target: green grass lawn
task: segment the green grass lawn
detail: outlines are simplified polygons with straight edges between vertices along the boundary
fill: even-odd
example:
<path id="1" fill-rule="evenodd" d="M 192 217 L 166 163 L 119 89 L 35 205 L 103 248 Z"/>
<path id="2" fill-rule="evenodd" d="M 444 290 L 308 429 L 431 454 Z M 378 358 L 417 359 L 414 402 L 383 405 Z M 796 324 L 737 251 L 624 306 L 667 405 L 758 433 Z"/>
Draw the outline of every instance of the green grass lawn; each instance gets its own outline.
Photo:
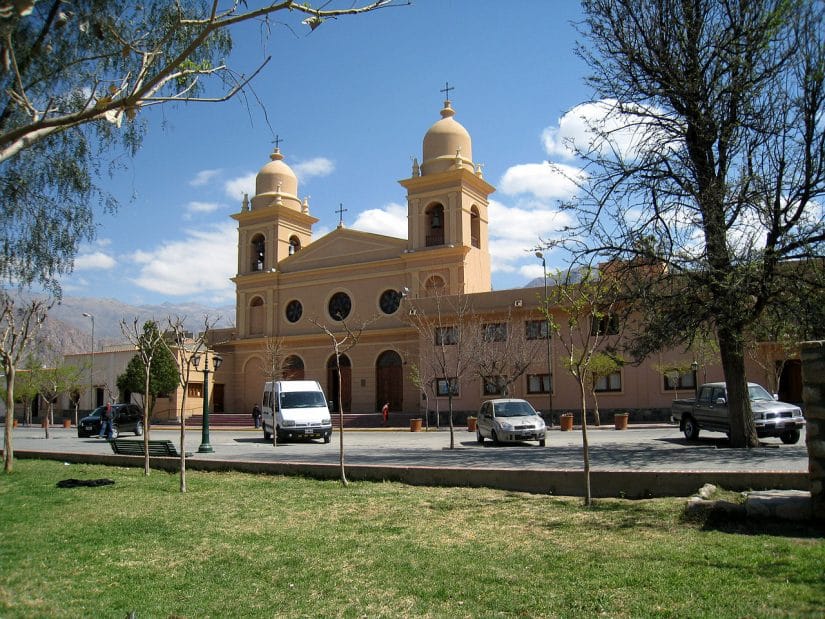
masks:
<path id="1" fill-rule="evenodd" d="M 17 460 L 13 475 L 0 474 L 0 617 L 124 617 L 133 610 L 139 619 L 151 617 L 588 617 L 600 615 L 610 617 L 822 617 L 825 612 L 825 543 L 822 531 L 796 525 L 695 521 L 683 517 L 684 499 L 599 500 L 588 510 L 576 499 L 481 489 L 412 487 L 394 483 L 353 483 L 344 489 L 338 482 L 233 473 L 188 472 L 188 493 L 180 494 L 178 476 L 154 470 L 148 478 L 138 469 Z M 113 486 L 59 489 L 55 483 L 67 478 L 116 480 Z"/>

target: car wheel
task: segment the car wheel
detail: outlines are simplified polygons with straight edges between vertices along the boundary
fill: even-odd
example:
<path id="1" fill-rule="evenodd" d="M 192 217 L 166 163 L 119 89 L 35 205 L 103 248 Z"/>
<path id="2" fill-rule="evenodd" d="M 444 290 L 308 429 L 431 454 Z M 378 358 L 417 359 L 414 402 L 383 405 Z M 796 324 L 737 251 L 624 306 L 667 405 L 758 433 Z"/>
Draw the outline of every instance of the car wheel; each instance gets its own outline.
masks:
<path id="1" fill-rule="evenodd" d="M 139 421 L 136 425 L 135 430 L 134 432 L 136 436 L 142 436 L 143 434 L 143 423 Z"/>
<path id="2" fill-rule="evenodd" d="M 324 443 L 330 443 L 331 439 L 331 434 L 325 434 L 323 439 L 324 441 Z"/>
<path id="3" fill-rule="evenodd" d="M 546 445 L 546 439 L 541 439 L 538 441 L 538 445 L 541 447 L 545 447 Z"/>
<path id="4" fill-rule="evenodd" d="M 267 429 L 266 425 L 262 423 L 263 435 L 264 439 L 267 440 L 271 440 L 272 438 L 272 434 Z"/>
<path id="5" fill-rule="evenodd" d="M 476 439 L 478 444 L 483 444 L 485 440 L 477 426 L 476 431 Z"/>
<path id="6" fill-rule="evenodd" d="M 495 445 L 499 445 L 501 443 L 500 442 L 496 433 L 495 430 L 491 430 L 491 439 Z"/>
<path id="7" fill-rule="evenodd" d="M 793 430 L 789 430 L 783 433 L 780 438 L 783 444 L 795 444 L 799 441 L 800 437 L 800 432 L 797 428 Z"/>
<path id="8" fill-rule="evenodd" d="M 117 439 L 119 435 L 119 432 L 117 427 L 113 427 L 111 431 L 111 439 Z"/>
<path id="9" fill-rule="evenodd" d="M 692 417 L 687 417 L 684 422 L 683 430 L 685 437 L 689 440 L 696 440 L 699 435 L 699 428 L 698 426 Z"/>

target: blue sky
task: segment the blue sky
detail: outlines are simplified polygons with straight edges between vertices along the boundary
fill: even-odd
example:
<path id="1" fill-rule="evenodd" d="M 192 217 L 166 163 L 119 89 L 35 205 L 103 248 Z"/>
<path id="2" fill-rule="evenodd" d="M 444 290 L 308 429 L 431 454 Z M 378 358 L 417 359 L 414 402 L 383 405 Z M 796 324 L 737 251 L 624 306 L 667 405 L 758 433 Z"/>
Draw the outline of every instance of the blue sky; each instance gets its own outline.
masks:
<path id="1" fill-rule="evenodd" d="M 445 82 L 449 82 L 456 119 L 472 134 L 474 162 L 484 164 L 484 178 L 498 188 L 491 197 L 490 230 L 494 289 L 516 288 L 541 275 L 541 265 L 530 250 L 541 238 L 550 238 L 567 222 L 557 209 L 558 200 L 570 195 L 571 185 L 552 173 L 546 161 L 574 165 L 563 145 L 564 139 L 581 133 L 580 113 L 572 108 L 591 99 L 583 81 L 586 69 L 574 53 L 577 34 L 570 22 L 580 18 L 578 2 L 571 0 L 523 0 L 514 4 L 485 0 L 414 0 L 414 5 L 326 22 L 310 35 L 291 17 L 294 31 L 275 23 L 267 40 L 256 23 L 233 29 L 235 47 L 227 62 L 238 72 L 251 73 L 268 54 L 273 58 L 252 83 L 250 95 L 223 103 L 158 107 L 144 112 L 151 126 L 139 155 L 105 185 L 123 204 L 116 215 L 98 214 L 98 242 L 81 248 L 72 276 L 63 281 L 65 295 L 114 298 L 132 304 L 199 302 L 213 307 L 234 304 L 232 277 L 237 271 L 237 231 L 230 215 L 239 211 L 244 191 L 254 195 L 254 176 L 268 161 L 277 133 L 286 162 L 299 177 L 299 196 L 309 196 L 310 213 L 321 220 L 314 228 L 314 240 L 337 226 L 339 204 L 345 208 L 344 223 L 349 228 L 406 237 L 405 192 L 397 181 L 410 176 L 412 157 L 420 158 L 423 135 L 440 117 Z M 548 268 L 563 267 L 562 257 L 548 254 Z"/>

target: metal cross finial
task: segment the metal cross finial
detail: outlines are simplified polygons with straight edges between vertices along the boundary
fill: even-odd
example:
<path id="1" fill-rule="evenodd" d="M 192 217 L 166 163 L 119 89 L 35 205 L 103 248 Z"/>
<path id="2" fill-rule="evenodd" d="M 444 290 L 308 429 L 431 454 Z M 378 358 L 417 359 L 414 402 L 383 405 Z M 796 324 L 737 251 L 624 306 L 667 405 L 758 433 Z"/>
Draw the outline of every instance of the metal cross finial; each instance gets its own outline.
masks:
<path id="1" fill-rule="evenodd" d="M 343 213 L 348 211 L 348 209 L 344 208 L 343 207 L 342 203 L 339 203 L 339 207 L 340 208 L 335 211 L 339 214 L 339 226 L 343 224 Z"/>
<path id="2" fill-rule="evenodd" d="M 440 92 L 445 93 L 445 97 L 448 101 L 450 98 L 450 94 L 449 96 L 450 91 L 454 89 L 454 87 L 449 87 L 449 82 L 445 82 L 445 88 L 440 90 Z"/>
<path id="3" fill-rule="evenodd" d="M 282 140 L 277 133 L 273 141 L 274 145 L 275 143 L 275 148 L 278 149 L 281 141 L 283 141 Z"/>

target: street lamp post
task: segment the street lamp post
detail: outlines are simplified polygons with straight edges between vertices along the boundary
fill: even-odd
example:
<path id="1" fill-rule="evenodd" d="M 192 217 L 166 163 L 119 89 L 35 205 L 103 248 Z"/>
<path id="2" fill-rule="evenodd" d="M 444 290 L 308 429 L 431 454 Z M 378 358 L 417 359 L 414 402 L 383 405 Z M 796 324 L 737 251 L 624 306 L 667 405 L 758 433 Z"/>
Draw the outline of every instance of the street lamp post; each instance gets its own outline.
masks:
<path id="1" fill-rule="evenodd" d="M 698 401 L 698 362 L 694 360 L 691 364 L 692 375 L 694 384 L 694 399 Z"/>
<path id="2" fill-rule="evenodd" d="M 90 410 L 94 410 L 95 406 L 93 391 L 93 379 L 94 365 L 95 343 L 94 333 L 95 329 L 95 317 L 90 313 L 85 312 L 81 315 L 90 319 L 91 321 L 91 353 L 90 376 L 89 380 L 90 384 L 89 396 L 90 398 Z"/>
<path id="3" fill-rule="evenodd" d="M 209 360 L 208 353 L 204 353 L 203 384 L 203 403 L 202 426 L 202 442 L 198 449 L 198 453 L 213 453 L 213 449 L 210 443 L 209 428 Z M 222 362 L 222 357 L 213 353 L 213 360 L 215 372 L 219 368 Z M 197 370 L 200 363 L 201 355 L 197 354 L 192 357 L 193 364 Z"/>
<path id="4" fill-rule="evenodd" d="M 548 295 L 547 280 L 547 274 L 545 257 L 541 251 L 536 251 L 534 255 L 541 260 L 544 279 L 544 298 L 546 306 L 546 325 L 547 331 L 546 335 L 547 345 L 548 388 L 549 416 L 552 423 L 553 404 L 552 395 L 553 386 L 552 373 L 551 330 L 550 311 Z"/>

